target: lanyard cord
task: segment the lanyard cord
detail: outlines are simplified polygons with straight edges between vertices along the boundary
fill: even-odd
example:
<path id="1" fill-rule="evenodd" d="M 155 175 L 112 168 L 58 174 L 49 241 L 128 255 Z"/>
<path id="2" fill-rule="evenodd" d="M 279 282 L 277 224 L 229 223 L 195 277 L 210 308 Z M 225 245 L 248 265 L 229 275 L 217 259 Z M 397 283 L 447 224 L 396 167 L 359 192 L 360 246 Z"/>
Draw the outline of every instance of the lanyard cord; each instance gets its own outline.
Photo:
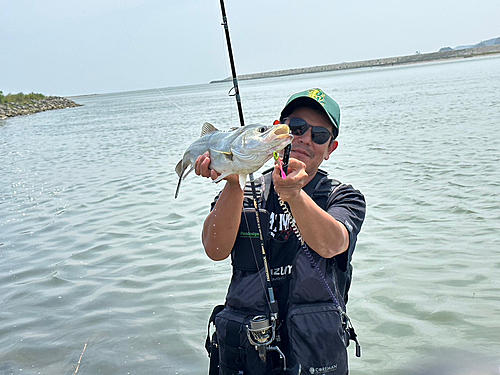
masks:
<path id="1" fill-rule="evenodd" d="M 296 221 L 291 212 L 288 206 L 278 195 L 278 202 L 284 213 L 289 215 L 290 219 L 290 224 L 295 235 L 300 242 L 301 248 L 309 260 L 311 265 L 315 270 L 320 280 L 330 297 L 341 317 L 342 322 L 345 326 L 345 330 L 349 335 L 349 339 L 354 341 L 356 345 L 356 356 L 361 357 L 361 348 L 351 321 L 346 312 L 342 307 L 329 285 L 325 277 L 314 259 L 312 254 L 304 240 L 296 223 Z M 282 175 L 286 176 L 288 165 L 289 157 L 291 149 L 291 145 L 289 145 L 284 149 L 283 161 L 280 165 Z M 341 296 L 338 287 L 338 283 L 336 277 L 334 277 L 333 281 L 337 296 Z M 274 159 L 279 163 L 279 156 L 276 152 L 274 155 Z"/>
<path id="2" fill-rule="evenodd" d="M 300 242 L 301 249 L 302 249 L 309 260 L 311 265 L 315 270 L 322 283 L 337 309 L 343 316 L 345 313 L 323 274 L 316 262 L 311 252 L 305 242 L 296 223 L 295 219 L 287 206 L 279 196 L 278 198 L 278 202 L 282 209 L 284 213 L 290 217 L 290 224 L 295 235 Z M 338 286 L 336 282 L 334 282 L 334 285 L 339 296 Z"/>
<path id="3" fill-rule="evenodd" d="M 278 202 L 282 210 L 290 219 L 290 225 L 295 235 L 299 241 L 302 249 L 309 260 L 311 265 L 316 271 L 321 282 L 322 283 L 340 314 L 345 314 L 338 300 L 327 282 L 325 277 L 316 262 L 302 236 L 294 218 L 288 206 L 278 195 Z M 286 179 L 290 149 L 288 145 L 284 152 L 283 161 L 280 161 L 277 151 L 273 155 L 275 160 L 280 166 L 282 179 Z M 334 284 L 337 294 L 340 295 L 337 284 L 335 281 Z"/>

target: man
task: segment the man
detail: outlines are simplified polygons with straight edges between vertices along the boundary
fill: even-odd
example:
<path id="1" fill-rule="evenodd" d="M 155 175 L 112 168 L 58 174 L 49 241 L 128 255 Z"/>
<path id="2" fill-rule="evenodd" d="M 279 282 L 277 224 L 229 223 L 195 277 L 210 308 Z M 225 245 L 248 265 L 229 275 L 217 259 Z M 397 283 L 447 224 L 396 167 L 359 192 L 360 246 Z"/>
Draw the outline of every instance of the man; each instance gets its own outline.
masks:
<path id="1" fill-rule="evenodd" d="M 215 318 L 220 374 L 263 374 L 278 373 L 284 357 L 288 361 L 287 366 L 313 373 L 347 373 L 347 353 L 345 348 L 348 343 L 345 309 L 352 270 L 350 263 L 358 234 L 365 216 L 365 203 L 363 195 L 352 187 L 327 178 L 327 173 L 319 169 L 323 160 L 328 160 L 338 145 L 337 137 L 340 123 L 340 109 L 337 103 L 320 89 L 311 89 L 291 96 L 281 114 L 280 121 L 289 125 L 294 136 L 286 179 L 282 179 L 279 165 L 265 174 L 258 183 L 260 215 L 264 236 L 264 245 L 269 266 L 272 287 L 279 309 L 276 331 L 277 339 L 272 343 L 282 351 L 279 356 L 275 350 L 262 361 L 254 347 L 248 342 L 247 327 L 251 318 L 257 315 L 269 316 L 271 308 L 265 285 L 264 270 L 259 244 L 247 234 L 255 230 L 256 213 L 244 207 L 251 207 L 251 196 L 240 189 L 237 176 L 228 176 L 224 188 L 217 198 L 204 224 L 202 238 L 205 251 L 210 258 L 217 261 L 232 257 L 233 273 L 224 308 Z M 215 179 L 219 175 L 210 168 L 210 157 L 206 153 L 196 160 L 195 170 L 198 175 Z M 294 231 L 290 212 L 306 245 L 302 246 Z M 289 205 L 289 211 L 284 209 L 279 199 Z"/>

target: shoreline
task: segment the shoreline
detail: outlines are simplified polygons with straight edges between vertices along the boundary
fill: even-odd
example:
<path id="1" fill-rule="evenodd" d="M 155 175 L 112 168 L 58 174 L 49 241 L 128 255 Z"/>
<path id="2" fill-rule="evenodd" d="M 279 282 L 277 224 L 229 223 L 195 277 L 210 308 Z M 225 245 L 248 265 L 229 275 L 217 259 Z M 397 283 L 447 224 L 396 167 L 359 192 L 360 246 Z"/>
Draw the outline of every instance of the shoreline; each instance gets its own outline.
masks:
<path id="1" fill-rule="evenodd" d="M 439 52 L 435 52 L 376 59 L 353 62 L 349 62 L 325 65 L 303 68 L 298 68 L 257 73 L 238 75 L 238 80 L 247 80 L 269 78 L 294 75 L 314 73 L 346 70 L 363 68 L 382 67 L 422 63 L 473 57 L 500 54 L 500 45 L 492 45 L 494 46 L 479 47 L 457 50 Z M 231 76 L 221 80 L 216 80 L 210 81 L 210 84 L 215 83 L 219 83 L 233 81 Z"/>
<path id="2" fill-rule="evenodd" d="M 71 100 L 63 97 L 50 96 L 40 100 L 32 100 L 26 104 L 9 103 L 5 104 L 0 104 L 0 120 L 2 120 L 13 117 L 25 115 L 29 115 L 49 110 L 62 109 L 83 106 Z"/>

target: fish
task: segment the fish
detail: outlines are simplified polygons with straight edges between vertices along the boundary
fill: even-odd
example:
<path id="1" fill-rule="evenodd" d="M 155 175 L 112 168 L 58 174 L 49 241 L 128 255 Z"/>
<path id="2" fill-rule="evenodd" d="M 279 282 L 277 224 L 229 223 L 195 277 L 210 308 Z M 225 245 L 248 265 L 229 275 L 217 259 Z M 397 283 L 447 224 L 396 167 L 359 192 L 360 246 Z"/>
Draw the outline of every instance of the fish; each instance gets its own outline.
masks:
<path id="1" fill-rule="evenodd" d="M 240 186 L 244 191 L 247 175 L 253 173 L 263 166 L 272 156 L 275 151 L 279 151 L 292 142 L 293 137 L 287 124 L 268 125 L 252 124 L 234 128 L 230 131 L 220 131 L 213 125 L 207 122 L 202 125 L 201 137 L 191 144 L 186 150 L 182 158 L 174 168 L 179 178 L 174 198 L 178 196 L 181 183 L 194 168 L 195 161 L 201 155 L 208 151 L 211 159 L 210 167 L 221 175 L 213 182 L 217 183 L 229 175 L 238 173 Z"/>

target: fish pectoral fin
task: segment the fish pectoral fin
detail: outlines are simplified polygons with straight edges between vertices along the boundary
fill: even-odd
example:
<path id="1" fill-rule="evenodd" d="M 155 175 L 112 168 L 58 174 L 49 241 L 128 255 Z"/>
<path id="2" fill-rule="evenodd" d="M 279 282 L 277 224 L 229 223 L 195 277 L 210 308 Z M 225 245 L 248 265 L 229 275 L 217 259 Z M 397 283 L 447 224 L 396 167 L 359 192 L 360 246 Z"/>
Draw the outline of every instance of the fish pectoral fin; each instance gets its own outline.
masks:
<path id="1" fill-rule="evenodd" d="M 233 159 L 233 155 L 232 151 L 224 151 L 211 149 L 210 151 L 213 152 L 220 153 L 224 155 L 227 158 L 232 161 Z"/>
<path id="2" fill-rule="evenodd" d="M 247 175 L 245 174 L 240 174 L 239 177 L 239 182 L 240 188 L 244 191 L 246 183 L 247 177 Z M 219 182 L 226 177 L 232 173 L 225 173 L 221 174 L 218 178 L 213 181 L 214 183 L 218 183 Z"/>
<path id="3" fill-rule="evenodd" d="M 219 182 L 223 179 L 229 175 L 231 174 L 229 173 L 224 173 L 220 175 L 217 179 L 213 180 L 214 183 L 218 183 Z"/>
<path id="4" fill-rule="evenodd" d="M 239 181 L 240 187 L 242 191 L 245 191 L 245 187 L 247 178 L 247 175 L 245 174 L 240 174 L 239 177 Z"/>
<path id="5" fill-rule="evenodd" d="M 224 151 L 212 149 L 210 151 L 224 154 L 228 155 L 232 155 L 232 152 L 230 151 Z"/>
<path id="6" fill-rule="evenodd" d="M 207 122 L 205 122 L 202 127 L 201 136 L 201 137 L 205 135 L 214 132 L 219 130 L 213 125 Z"/>

